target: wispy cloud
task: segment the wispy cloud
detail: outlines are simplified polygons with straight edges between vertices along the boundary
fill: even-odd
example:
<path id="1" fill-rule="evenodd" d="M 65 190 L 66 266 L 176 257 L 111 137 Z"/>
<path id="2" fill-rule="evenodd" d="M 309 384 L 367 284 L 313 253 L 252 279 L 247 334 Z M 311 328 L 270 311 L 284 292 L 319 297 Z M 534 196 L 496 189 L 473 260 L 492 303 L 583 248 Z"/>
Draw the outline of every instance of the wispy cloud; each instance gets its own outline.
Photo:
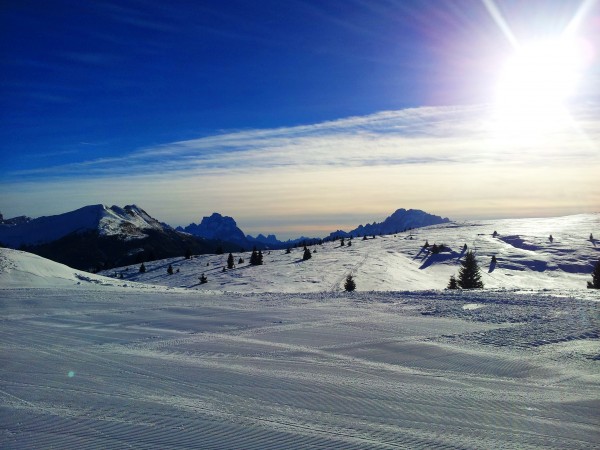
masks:
<path id="1" fill-rule="evenodd" d="M 594 106 L 580 107 L 569 122 L 539 135 L 515 137 L 501 133 L 494 125 L 492 109 L 486 106 L 423 108 L 385 112 L 310 125 L 260 130 L 239 130 L 142 149 L 111 158 L 100 158 L 37 170 L 15 172 L 5 175 L 2 191 L 11 193 L 3 199 L 2 210 L 20 209 L 19 213 L 35 214 L 35 206 L 23 211 L 23 205 L 35 205 L 44 213 L 49 213 L 49 206 L 62 209 L 93 203 L 139 203 L 161 219 L 183 225 L 211 211 L 220 211 L 252 224 L 277 219 L 279 231 L 287 223 L 290 227 L 307 214 L 317 217 L 314 227 L 343 225 L 341 217 L 363 217 L 368 220 L 399 207 L 415 207 L 450 216 L 496 216 L 578 212 L 600 206 L 600 185 L 595 181 L 600 170 L 600 108 Z M 270 232 L 253 224 L 256 231 Z"/>

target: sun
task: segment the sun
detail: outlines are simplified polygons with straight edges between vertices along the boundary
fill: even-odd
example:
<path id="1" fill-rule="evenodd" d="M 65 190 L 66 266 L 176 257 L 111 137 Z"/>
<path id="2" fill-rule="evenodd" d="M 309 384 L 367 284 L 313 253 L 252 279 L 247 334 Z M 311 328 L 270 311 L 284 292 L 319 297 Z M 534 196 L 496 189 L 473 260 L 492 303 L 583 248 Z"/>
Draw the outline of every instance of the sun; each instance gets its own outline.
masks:
<path id="1" fill-rule="evenodd" d="M 520 135 L 529 135 L 553 128 L 564 118 L 566 104 L 571 96 L 575 94 L 585 61 L 581 46 L 576 40 L 561 38 L 535 41 L 519 46 L 505 62 L 500 71 L 495 94 L 496 119 L 504 132 Z"/>

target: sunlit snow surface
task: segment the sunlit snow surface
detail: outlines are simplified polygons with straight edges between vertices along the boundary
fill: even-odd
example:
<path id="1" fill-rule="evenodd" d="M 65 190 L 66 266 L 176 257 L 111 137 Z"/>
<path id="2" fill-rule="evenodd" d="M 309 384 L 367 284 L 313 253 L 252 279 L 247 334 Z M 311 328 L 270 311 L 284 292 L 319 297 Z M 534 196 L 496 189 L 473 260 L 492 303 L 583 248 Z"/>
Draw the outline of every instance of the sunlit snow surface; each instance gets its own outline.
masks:
<path id="1" fill-rule="evenodd" d="M 248 293 L 273 292 L 304 293 L 342 290 L 346 274 L 353 273 L 359 291 L 373 291 L 440 289 L 446 288 L 451 275 L 457 275 L 465 253 L 464 246 L 476 253 L 485 288 L 524 289 L 574 289 L 580 291 L 590 279 L 594 264 L 600 257 L 600 213 L 555 218 L 476 221 L 444 224 L 372 239 L 353 238 L 351 246 L 340 246 L 340 241 L 309 247 L 316 252 L 309 261 L 302 261 L 303 248 L 295 248 L 288 254 L 281 250 L 265 252 L 265 266 L 249 266 L 250 252 L 234 253 L 236 269 L 224 272 L 228 255 L 201 255 L 187 261 L 183 257 L 147 263 L 145 275 L 138 272 L 139 265 L 110 270 L 102 273 L 111 276 L 123 276 L 125 280 L 175 287 Z M 426 241 L 430 244 L 444 244 L 449 250 L 436 255 L 422 248 Z M 180 272 L 170 276 L 166 275 L 169 263 Z M 209 282 L 200 286 L 198 278 L 204 272 Z M 241 256 L 244 260 L 244 264 L 237 264 Z M 492 256 L 496 257 L 496 263 L 492 264 Z"/>
<path id="2" fill-rule="evenodd" d="M 423 289 L 439 276 L 455 273 L 456 262 L 438 261 L 425 268 L 409 251 L 419 252 L 420 241 L 440 242 L 433 229 L 419 230 L 413 251 L 403 235 L 354 242 L 350 249 L 327 243 L 308 262 L 298 263 L 299 253 L 271 252 L 264 267 L 241 267 L 222 273 L 223 255 L 154 262 L 143 277 L 120 268 L 129 279 L 116 279 L 86 274 L 23 252 L 0 249 L 0 447 L 4 449 L 51 448 L 224 448 L 228 449 L 349 448 L 525 448 L 588 449 L 600 446 L 600 293 L 583 287 L 591 275 L 548 268 L 560 260 L 579 265 L 598 253 L 589 238 L 591 224 L 560 231 L 556 221 L 551 231 L 537 225 L 500 231 L 498 238 L 489 237 L 490 227 L 456 228 L 454 232 L 439 227 L 440 236 L 459 254 L 464 243 L 498 255 L 498 263 L 519 264 L 522 270 L 497 268 L 490 274 L 521 273 L 517 287 L 468 292 L 436 290 L 404 290 L 401 275 L 415 264 L 413 279 Z M 210 261 L 206 291 L 136 284 L 134 278 L 174 285 L 185 284 Z M 359 288 L 380 287 L 379 292 L 340 292 L 343 275 L 353 269 Z M 386 273 L 385 264 L 398 260 L 394 277 L 380 276 L 387 283 L 398 283 L 397 290 L 386 291 L 368 277 Z M 234 274 L 245 272 L 236 288 L 249 287 L 246 292 L 227 292 Z M 165 273 L 169 261 L 181 272 L 170 276 Z M 291 284 L 295 292 L 265 292 Z M 534 260 L 546 261 L 545 272 L 529 262 Z M 320 287 L 320 292 L 302 292 L 306 286 Z M 553 247 L 543 238 L 553 233 Z M 539 245 L 543 250 L 523 249 Z M 276 280 L 285 273 L 289 280 Z"/>

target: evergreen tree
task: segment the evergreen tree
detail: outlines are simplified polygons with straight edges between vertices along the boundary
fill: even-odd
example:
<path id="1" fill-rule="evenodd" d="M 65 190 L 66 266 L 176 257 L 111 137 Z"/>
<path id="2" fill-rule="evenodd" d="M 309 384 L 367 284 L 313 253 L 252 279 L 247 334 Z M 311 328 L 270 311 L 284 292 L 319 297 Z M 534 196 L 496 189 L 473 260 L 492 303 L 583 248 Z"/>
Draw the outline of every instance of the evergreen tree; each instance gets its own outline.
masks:
<path id="1" fill-rule="evenodd" d="M 465 256 L 464 262 L 463 260 L 459 272 L 458 284 L 460 288 L 464 289 L 483 288 L 484 286 L 481 277 L 480 270 L 477 264 L 474 253 L 472 251 L 468 251 Z"/>
<path id="2" fill-rule="evenodd" d="M 458 289 L 458 286 L 457 281 L 454 275 L 452 275 L 447 286 L 447 289 Z"/>
<path id="3" fill-rule="evenodd" d="M 309 259 L 311 259 L 312 255 L 310 251 L 306 246 L 304 249 L 303 258 L 304 262 L 305 261 Z"/>
<path id="4" fill-rule="evenodd" d="M 242 264 L 244 263 L 244 259 L 240 257 L 238 261 L 238 264 Z"/>
<path id="5" fill-rule="evenodd" d="M 343 237 L 342 236 L 340 246 L 345 246 L 345 242 Z"/>
<path id="6" fill-rule="evenodd" d="M 491 261 L 494 265 L 495 264 L 497 263 L 497 259 L 495 255 L 493 255 Z"/>
<path id="7" fill-rule="evenodd" d="M 497 231 L 494 231 L 492 236 L 495 237 L 498 235 Z"/>
<path id="8" fill-rule="evenodd" d="M 233 253 L 230 253 L 227 260 L 227 268 L 229 269 L 233 269 L 234 267 L 234 258 L 232 254 Z"/>
<path id="9" fill-rule="evenodd" d="M 257 259 L 257 263 L 258 265 L 262 265 L 263 263 L 263 255 L 261 250 L 258 251 Z"/>
<path id="10" fill-rule="evenodd" d="M 594 269 L 592 273 L 592 282 L 587 281 L 587 287 L 590 288 L 596 289 L 600 289 L 600 260 L 598 260 L 598 261 L 595 265 Z"/>
<path id="11" fill-rule="evenodd" d="M 288 247 L 286 250 L 286 254 L 290 254 L 291 253 L 291 249 Z"/>
<path id="12" fill-rule="evenodd" d="M 347 245 L 348 247 L 352 245 L 352 241 L 350 240 Z"/>
<path id="13" fill-rule="evenodd" d="M 365 235 L 362 240 L 367 240 L 368 239 L 366 235 Z"/>
<path id="14" fill-rule="evenodd" d="M 144 264 L 145 263 L 142 263 L 139 269 L 140 274 L 141 273 L 145 273 L 146 272 L 146 268 Z"/>
<path id="15" fill-rule="evenodd" d="M 253 250 L 250 257 L 250 265 L 258 265 L 258 254 L 255 246 L 253 249 Z"/>
<path id="16" fill-rule="evenodd" d="M 345 290 L 349 292 L 354 291 L 356 288 L 356 284 L 351 274 L 349 274 L 346 278 L 344 285 Z"/>
<path id="17" fill-rule="evenodd" d="M 200 278 L 199 276 L 200 284 L 204 284 L 207 283 L 207 278 L 204 273 L 203 273 Z"/>
<path id="18" fill-rule="evenodd" d="M 432 254 L 438 254 L 440 250 L 438 246 L 434 243 L 430 250 Z"/>
<path id="19" fill-rule="evenodd" d="M 424 249 L 428 248 L 429 246 L 428 240 L 426 240 L 424 245 L 423 246 Z"/>
<path id="20" fill-rule="evenodd" d="M 167 271 L 168 274 L 171 275 L 173 274 L 173 268 L 171 264 L 169 264 Z"/>

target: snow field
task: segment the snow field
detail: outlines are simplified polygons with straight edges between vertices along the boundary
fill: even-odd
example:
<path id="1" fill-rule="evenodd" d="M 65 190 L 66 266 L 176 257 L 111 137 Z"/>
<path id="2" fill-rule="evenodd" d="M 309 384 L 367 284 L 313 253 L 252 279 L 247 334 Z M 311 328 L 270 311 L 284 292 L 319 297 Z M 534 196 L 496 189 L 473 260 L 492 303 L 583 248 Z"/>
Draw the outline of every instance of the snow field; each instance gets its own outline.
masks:
<path id="1" fill-rule="evenodd" d="M 110 286 L 90 282 L 68 287 L 0 289 L 0 442 L 3 449 L 44 448 L 379 448 L 592 448 L 600 443 L 598 424 L 600 405 L 600 327 L 597 302 L 557 296 L 501 292 L 329 293 L 301 294 L 212 294 Z M 474 304 L 482 305 L 474 310 L 463 306 Z"/>
<path id="2" fill-rule="evenodd" d="M 476 252 L 485 287 L 499 289 L 568 289 L 585 291 L 594 264 L 600 257 L 600 240 L 589 241 L 590 232 L 600 237 L 600 213 L 574 216 L 539 219 L 509 219 L 445 224 L 422 228 L 407 232 L 365 240 L 355 237 L 351 247 L 341 246 L 339 241 L 309 247 L 317 250 L 309 261 L 302 261 L 302 248 L 295 248 L 289 255 L 282 250 L 264 251 L 264 266 L 249 266 L 250 252 L 233 254 L 237 267 L 223 273 L 228 255 L 200 255 L 191 260 L 176 258 L 146 263 L 147 272 L 140 275 L 138 266 L 108 270 L 101 274 L 111 276 L 122 274 L 125 280 L 175 287 L 203 290 L 221 290 L 233 292 L 284 292 L 291 293 L 341 291 L 346 276 L 352 272 L 359 291 L 424 290 L 445 288 L 451 275 L 457 275 L 464 254 L 463 245 Z M 422 248 L 426 240 L 430 244 L 443 244 L 451 250 L 435 255 Z M 166 271 L 169 263 L 180 272 L 168 277 Z M 198 278 L 204 272 L 208 278 L 208 283 L 200 286 Z M 245 260 L 244 264 L 237 265 L 240 256 Z M 497 264 L 491 262 L 492 256 L 496 256 Z M 495 230 L 499 235 L 492 237 Z M 553 241 L 548 240 L 552 233 Z"/>

